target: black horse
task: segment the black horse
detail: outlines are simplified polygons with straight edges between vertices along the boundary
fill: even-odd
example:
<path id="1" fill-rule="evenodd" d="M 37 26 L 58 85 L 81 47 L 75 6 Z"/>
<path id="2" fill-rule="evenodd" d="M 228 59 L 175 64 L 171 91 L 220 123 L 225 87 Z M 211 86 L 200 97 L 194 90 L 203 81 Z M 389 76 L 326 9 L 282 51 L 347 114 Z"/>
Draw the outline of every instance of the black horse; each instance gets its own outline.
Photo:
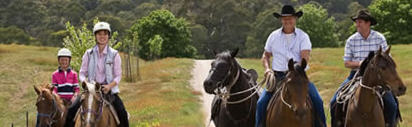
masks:
<path id="1" fill-rule="evenodd" d="M 257 74 L 255 70 L 246 70 L 242 68 L 235 58 L 238 51 L 238 48 L 234 51 L 225 51 L 216 55 L 214 51 L 216 59 L 212 62 L 210 71 L 208 76 L 204 82 L 204 88 L 207 93 L 211 94 L 215 94 L 212 104 L 211 118 L 216 126 L 217 127 L 250 127 L 254 126 L 255 120 L 255 115 L 256 103 L 258 99 L 258 87 L 256 82 L 257 78 Z"/>

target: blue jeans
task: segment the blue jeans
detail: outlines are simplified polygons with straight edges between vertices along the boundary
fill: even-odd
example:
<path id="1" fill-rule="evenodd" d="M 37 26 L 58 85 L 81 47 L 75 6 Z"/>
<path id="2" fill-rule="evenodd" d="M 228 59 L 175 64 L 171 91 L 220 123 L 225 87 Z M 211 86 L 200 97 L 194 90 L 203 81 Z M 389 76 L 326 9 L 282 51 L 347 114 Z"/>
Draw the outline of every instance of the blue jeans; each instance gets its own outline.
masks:
<path id="1" fill-rule="evenodd" d="M 317 112 L 317 116 L 315 119 L 315 127 L 319 127 L 326 126 L 326 118 L 324 114 L 323 102 L 316 88 L 313 83 L 310 82 L 309 85 L 309 95 L 312 101 L 312 104 L 316 114 Z M 273 94 L 268 92 L 264 89 L 262 94 L 259 99 L 257 103 L 256 118 L 256 120 L 255 127 L 263 127 L 265 126 L 266 114 L 266 109 L 269 102 Z"/>
<path id="2" fill-rule="evenodd" d="M 396 100 L 391 91 L 389 91 L 384 94 L 383 97 L 384 107 L 384 111 L 385 123 L 388 124 L 393 125 L 396 123 L 396 119 L 398 115 L 398 104 Z M 330 105 L 331 121 L 334 122 L 335 118 L 334 119 L 335 113 L 335 111 L 334 113 L 336 107 L 332 106 L 336 103 L 336 100 L 337 92 L 335 92 L 334 96 L 331 98 Z M 356 72 L 357 71 L 351 71 L 347 79 L 342 83 L 338 89 L 338 91 L 339 91 L 341 87 L 342 87 L 351 80 L 352 80 Z"/>

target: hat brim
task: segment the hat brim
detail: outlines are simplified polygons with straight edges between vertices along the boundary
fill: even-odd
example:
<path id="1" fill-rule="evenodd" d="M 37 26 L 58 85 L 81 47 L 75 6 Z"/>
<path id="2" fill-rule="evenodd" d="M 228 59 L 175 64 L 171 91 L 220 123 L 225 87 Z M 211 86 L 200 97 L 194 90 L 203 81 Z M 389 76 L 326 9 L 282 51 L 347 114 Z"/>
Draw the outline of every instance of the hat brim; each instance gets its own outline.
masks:
<path id="1" fill-rule="evenodd" d="M 377 24 L 377 22 L 375 18 L 371 17 L 356 16 L 355 17 L 351 17 L 352 21 L 356 22 L 357 19 L 362 19 L 366 21 L 370 21 L 372 23 L 370 25 L 372 26 Z"/>
<path id="2" fill-rule="evenodd" d="M 273 16 L 277 18 L 288 16 L 295 16 L 299 18 L 300 17 L 304 14 L 303 13 L 302 11 L 299 11 L 294 14 L 280 14 L 276 12 L 273 13 Z"/>

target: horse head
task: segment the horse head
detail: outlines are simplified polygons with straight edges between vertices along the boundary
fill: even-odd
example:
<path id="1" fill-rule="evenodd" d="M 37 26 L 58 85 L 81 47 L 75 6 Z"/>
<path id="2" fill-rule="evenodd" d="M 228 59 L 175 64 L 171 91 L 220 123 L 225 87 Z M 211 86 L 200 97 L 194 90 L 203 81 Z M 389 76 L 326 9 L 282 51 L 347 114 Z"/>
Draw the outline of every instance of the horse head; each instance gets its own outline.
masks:
<path id="1" fill-rule="evenodd" d="M 393 95 L 399 96 L 405 94 L 406 88 L 406 87 L 399 76 L 396 70 L 396 64 L 390 55 L 390 51 L 391 47 L 389 47 L 386 51 L 382 51 L 382 50 L 381 46 L 378 51 L 376 53 L 372 52 L 369 55 L 367 59 L 371 59 L 370 60 L 366 67 L 361 65 L 361 70 L 364 69 L 366 74 L 366 71 L 369 71 L 371 73 L 368 75 L 364 75 L 364 80 L 376 81 L 376 85 L 380 85 L 384 88 L 388 88 L 395 94 Z"/>
<path id="2" fill-rule="evenodd" d="M 92 127 L 96 126 L 97 122 L 102 114 L 103 103 L 102 88 L 100 84 L 94 83 L 83 82 L 82 84 L 83 92 L 81 95 L 81 106 L 80 111 L 81 125 L 85 127 Z"/>
<path id="3" fill-rule="evenodd" d="M 45 126 L 45 127 L 50 126 L 52 125 L 54 121 L 53 120 L 55 116 L 56 115 L 57 115 L 60 109 L 59 108 L 59 104 L 61 104 L 62 103 L 58 96 L 52 92 L 54 88 L 52 85 L 48 84 L 44 84 L 43 86 L 33 86 L 35 91 L 36 92 L 38 96 L 36 102 L 37 111 L 38 113 L 37 114 L 39 122 L 38 124 L 40 127 Z"/>
<path id="4" fill-rule="evenodd" d="M 240 72 L 239 67 L 239 65 L 236 60 L 235 57 L 237 54 L 239 49 L 234 50 L 236 51 L 225 51 L 218 54 L 214 51 L 215 55 L 215 59 L 211 64 L 211 68 L 207 77 L 204 82 L 204 88 L 207 93 L 211 94 L 215 94 L 214 92 L 217 88 L 221 88 L 224 87 L 228 88 L 232 87 L 233 84 L 234 86 L 233 80 L 237 80 L 234 78 L 238 78 Z"/>
<path id="5" fill-rule="evenodd" d="M 295 63 L 291 58 L 288 63 L 288 72 L 284 80 L 285 86 L 286 90 L 288 94 L 284 95 L 289 99 L 290 108 L 295 112 L 296 116 L 303 117 L 304 113 L 305 115 L 308 107 L 306 99 L 307 99 L 308 92 L 308 88 L 309 80 L 306 74 L 305 69 L 307 65 L 306 59 L 302 59 L 300 64 L 295 64 Z"/>

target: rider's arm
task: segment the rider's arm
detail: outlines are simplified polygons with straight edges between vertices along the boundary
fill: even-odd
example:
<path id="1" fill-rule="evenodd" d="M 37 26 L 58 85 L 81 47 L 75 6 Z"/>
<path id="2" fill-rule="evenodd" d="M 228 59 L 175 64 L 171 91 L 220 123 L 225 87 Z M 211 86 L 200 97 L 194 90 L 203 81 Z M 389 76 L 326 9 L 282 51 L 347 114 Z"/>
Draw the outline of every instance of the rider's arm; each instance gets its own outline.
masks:
<path id="1" fill-rule="evenodd" d="M 345 61 L 344 64 L 346 68 L 355 69 L 360 67 L 361 63 L 360 61 Z"/>
<path id="2" fill-rule="evenodd" d="M 111 88 L 119 84 L 121 79 L 122 74 L 121 63 L 121 59 L 119 54 L 117 53 L 114 60 L 113 65 L 114 69 L 113 67 L 113 81 L 109 84 L 107 85 L 110 85 Z"/>
<path id="3" fill-rule="evenodd" d="M 267 72 L 271 71 L 270 67 L 270 63 L 268 62 L 270 62 L 270 58 L 272 55 L 272 53 L 270 52 L 264 51 L 264 52 L 261 59 L 263 65 L 265 69 L 265 76 Z"/>
<path id="4" fill-rule="evenodd" d="M 310 53 L 311 50 L 302 50 L 300 53 L 301 57 L 305 59 L 307 62 L 308 63 L 309 63 Z"/>
<path id="5" fill-rule="evenodd" d="M 353 50 L 352 52 L 353 47 L 351 47 L 351 43 L 353 43 L 349 40 L 351 39 L 347 39 L 345 46 L 344 55 L 344 65 L 346 68 L 355 69 L 360 67 L 361 62 L 359 61 L 353 61 L 354 56 L 353 55 Z"/>
<path id="6" fill-rule="evenodd" d="M 81 83 L 85 81 L 87 73 L 88 73 L 88 60 L 89 62 L 88 54 L 89 53 L 85 52 L 82 58 L 82 62 L 81 67 L 79 73 L 79 79 Z"/>

